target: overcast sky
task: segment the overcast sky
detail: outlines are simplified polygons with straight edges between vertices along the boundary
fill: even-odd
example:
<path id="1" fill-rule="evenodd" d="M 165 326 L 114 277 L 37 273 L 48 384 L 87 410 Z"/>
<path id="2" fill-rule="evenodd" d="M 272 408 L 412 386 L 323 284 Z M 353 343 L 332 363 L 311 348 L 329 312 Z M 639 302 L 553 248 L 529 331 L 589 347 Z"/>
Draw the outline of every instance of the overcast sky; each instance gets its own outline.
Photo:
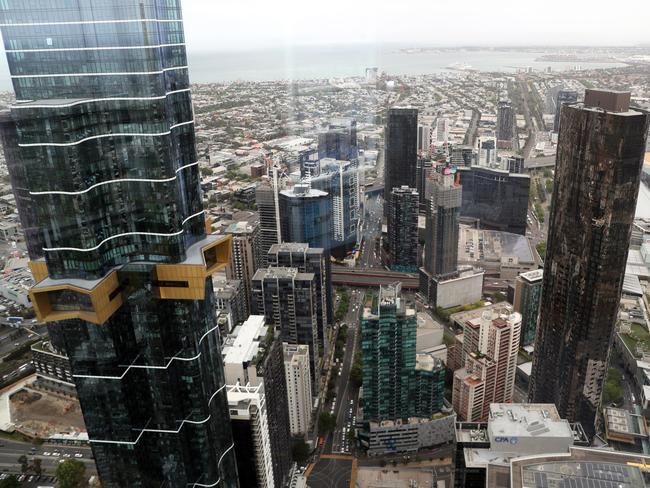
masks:
<path id="1" fill-rule="evenodd" d="M 190 50 L 224 50 L 283 47 L 287 45 L 369 43 L 425 44 L 445 46 L 474 45 L 629 45 L 650 42 L 650 0 L 316 0 L 182 0 L 188 46 Z"/>

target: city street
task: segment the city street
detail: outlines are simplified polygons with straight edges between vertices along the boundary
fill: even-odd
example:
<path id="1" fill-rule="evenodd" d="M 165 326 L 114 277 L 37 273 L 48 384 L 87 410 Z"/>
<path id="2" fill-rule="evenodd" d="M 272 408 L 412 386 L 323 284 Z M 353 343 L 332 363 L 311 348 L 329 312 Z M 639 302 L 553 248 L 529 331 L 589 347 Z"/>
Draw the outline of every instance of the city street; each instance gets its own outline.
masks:
<path id="1" fill-rule="evenodd" d="M 357 263 L 357 267 L 364 268 L 382 268 L 381 258 L 378 251 L 377 239 L 381 238 L 381 226 L 383 207 L 383 198 L 379 196 L 366 198 L 364 208 L 365 215 L 363 227 L 363 232 L 364 242 L 360 258 Z"/>
<path id="2" fill-rule="evenodd" d="M 358 389 L 349 384 L 349 377 L 354 358 L 360 327 L 359 320 L 365 296 L 365 292 L 359 289 L 351 289 L 349 309 L 343 321 L 348 326 L 345 350 L 339 377 L 336 382 L 336 403 L 334 411 L 337 421 L 336 430 L 329 436 L 325 446 L 324 452 L 329 453 L 350 452 L 354 444 L 347 439 L 347 432 L 352 427 L 356 414 Z"/>
<path id="3" fill-rule="evenodd" d="M 28 443 L 4 439 L 0 439 L 0 472 L 4 473 L 21 474 L 21 466 L 18 460 L 20 456 L 25 455 L 30 463 L 35 459 L 41 459 L 42 476 L 54 476 L 55 470 L 62 461 L 66 459 L 75 459 L 82 462 L 86 465 L 86 474 L 91 475 L 96 474 L 96 468 L 90 447 L 84 446 L 71 446 L 56 444 L 45 444 L 38 446 Z"/>

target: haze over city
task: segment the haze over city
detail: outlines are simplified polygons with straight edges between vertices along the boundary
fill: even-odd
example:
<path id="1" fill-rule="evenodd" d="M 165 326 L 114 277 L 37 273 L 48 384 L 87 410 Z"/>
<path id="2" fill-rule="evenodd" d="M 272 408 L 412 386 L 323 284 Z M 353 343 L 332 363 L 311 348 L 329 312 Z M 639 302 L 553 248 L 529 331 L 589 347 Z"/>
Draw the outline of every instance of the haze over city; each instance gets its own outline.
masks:
<path id="1" fill-rule="evenodd" d="M 0 64 L 0 488 L 565 488 L 569 487 L 650 488 L 650 33 L 650 2 L 429 1 L 227 2 L 208 0 L 0 0 L 0 29 L 4 50 Z"/>

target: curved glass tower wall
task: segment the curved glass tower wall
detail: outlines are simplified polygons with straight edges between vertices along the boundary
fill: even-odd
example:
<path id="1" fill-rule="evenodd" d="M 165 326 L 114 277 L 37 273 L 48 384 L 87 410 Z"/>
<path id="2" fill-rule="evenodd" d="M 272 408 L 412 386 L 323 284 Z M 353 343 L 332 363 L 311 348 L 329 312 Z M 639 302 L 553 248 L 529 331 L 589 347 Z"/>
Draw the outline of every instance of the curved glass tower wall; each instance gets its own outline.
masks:
<path id="1" fill-rule="evenodd" d="M 10 171 L 29 248 L 35 280 L 31 298 L 40 319 L 51 323 L 65 342 L 103 487 L 238 486 L 210 277 L 229 262 L 230 238 L 206 234 L 194 137 L 193 116 L 179 0 L 6 0 L 0 1 L 1 28 L 17 102 L 0 123 Z"/>

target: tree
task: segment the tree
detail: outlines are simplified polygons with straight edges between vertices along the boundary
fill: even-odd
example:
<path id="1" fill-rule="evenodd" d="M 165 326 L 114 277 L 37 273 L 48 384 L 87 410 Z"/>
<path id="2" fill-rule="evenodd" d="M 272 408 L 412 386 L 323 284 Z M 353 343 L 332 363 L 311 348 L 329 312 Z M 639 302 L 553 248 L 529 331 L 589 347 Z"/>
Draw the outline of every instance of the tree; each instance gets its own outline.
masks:
<path id="1" fill-rule="evenodd" d="M 85 483 L 85 473 L 86 469 L 83 463 L 75 459 L 68 459 L 61 463 L 60 463 L 56 470 L 56 476 L 58 479 L 60 488 L 81 488 Z"/>
<path id="2" fill-rule="evenodd" d="M 542 259 L 545 259 L 545 256 L 547 247 L 547 243 L 545 241 L 538 243 L 536 247 L 537 251 Z"/>
<path id="3" fill-rule="evenodd" d="M 0 481 L 0 488 L 20 488 L 22 485 L 14 475 L 11 475 L 5 479 Z"/>
<path id="4" fill-rule="evenodd" d="M 40 476 L 42 473 L 42 460 L 36 457 L 33 461 L 31 468 L 34 471 L 35 475 Z"/>
<path id="5" fill-rule="evenodd" d="M 212 168 L 206 166 L 202 166 L 200 169 L 201 175 L 204 176 L 209 176 L 213 175 L 214 172 Z"/>
<path id="6" fill-rule="evenodd" d="M 292 456 L 294 461 L 300 465 L 305 463 L 309 457 L 310 452 L 308 443 L 307 445 L 302 439 L 296 442 L 295 442 L 292 448 Z"/>
<path id="7" fill-rule="evenodd" d="M 21 469 L 22 473 L 26 473 L 28 469 L 28 461 L 26 456 L 25 455 L 21 455 L 18 459 L 18 463 L 21 465 Z"/>
<path id="8" fill-rule="evenodd" d="M 352 383 L 354 387 L 361 387 L 363 380 L 363 376 L 362 367 L 360 363 L 355 361 L 350 371 L 349 379 Z"/>
<path id="9" fill-rule="evenodd" d="M 507 301 L 507 297 L 504 293 L 498 292 L 496 292 L 490 295 L 493 300 L 495 304 L 496 303 Z"/>
<path id="10" fill-rule="evenodd" d="M 334 415 L 327 412 L 322 412 L 319 416 L 318 424 L 319 434 L 326 434 L 333 431 L 336 427 L 336 418 Z"/>

